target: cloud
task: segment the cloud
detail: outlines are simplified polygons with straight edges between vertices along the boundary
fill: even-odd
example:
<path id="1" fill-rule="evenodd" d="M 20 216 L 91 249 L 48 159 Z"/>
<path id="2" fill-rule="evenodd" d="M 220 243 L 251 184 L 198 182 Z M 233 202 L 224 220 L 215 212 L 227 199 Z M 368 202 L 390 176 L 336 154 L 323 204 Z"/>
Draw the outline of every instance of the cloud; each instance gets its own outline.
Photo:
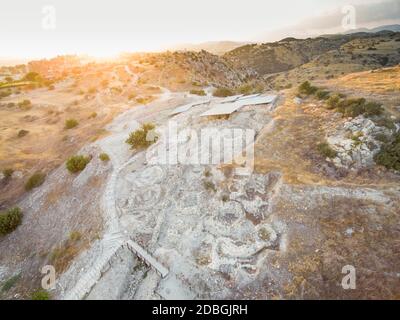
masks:
<path id="1" fill-rule="evenodd" d="M 272 41 L 279 40 L 285 37 L 292 36 L 302 38 L 324 34 L 333 33 L 338 33 L 348 31 L 342 28 L 342 21 L 345 14 L 342 13 L 342 7 L 338 7 L 330 11 L 322 13 L 318 15 L 307 18 L 292 26 L 273 31 L 263 35 L 259 40 L 268 41 Z M 356 21 L 356 28 L 373 27 L 385 24 L 400 23 L 400 0 L 388 0 L 381 2 L 376 2 L 364 4 L 358 4 L 354 5 Z"/>

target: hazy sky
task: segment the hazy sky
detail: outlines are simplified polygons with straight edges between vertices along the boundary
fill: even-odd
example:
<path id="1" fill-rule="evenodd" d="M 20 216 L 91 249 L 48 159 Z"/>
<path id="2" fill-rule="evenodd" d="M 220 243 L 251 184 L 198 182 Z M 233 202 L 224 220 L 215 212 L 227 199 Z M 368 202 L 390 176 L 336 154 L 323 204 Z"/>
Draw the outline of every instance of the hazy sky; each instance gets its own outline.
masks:
<path id="1" fill-rule="evenodd" d="M 238 41 L 261 41 L 276 40 L 283 37 L 295 35 L 300 37 L 325 32 L 342 32 L 341 23 L 343 16 L 341 10 L 345 5 L 352 4 L 356 9 L 357 27 L 374 26 L 384 23 L 400 23 L 400 0 L 275 0 L 137 0 L 13 0 L 1 3 L 0 18 L 0 57 L 46 57 L 68 53 L 86 53 L 99 56 L 108 56 L 123 51 L 144 51 L 155 50 L 182 43 L 197 43 L 207 41 L 229 40 Z"/>

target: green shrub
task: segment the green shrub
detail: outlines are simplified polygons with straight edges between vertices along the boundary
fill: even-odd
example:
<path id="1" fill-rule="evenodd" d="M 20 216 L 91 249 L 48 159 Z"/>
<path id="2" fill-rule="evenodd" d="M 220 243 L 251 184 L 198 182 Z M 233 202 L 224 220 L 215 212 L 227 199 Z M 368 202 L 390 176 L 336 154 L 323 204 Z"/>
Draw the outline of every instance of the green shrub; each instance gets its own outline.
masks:
<path id="1" fill-rule="evenodd" d="M 317 99 L 322 100 L 327 100 L 329 98 L 330 94 L 330 92 L 328 91 L 323 90 L 319 89 L 320 90 L 317 90 L 315 94 L 317 98 Z"/>
<path id="2" fill-rule="evenodd" d="M 50 294 L 46 290 L 40 289 L 31 294 L 31 300 L 50 300 Z"/>
<path id="3" fill-rule="evenodd" d="M 104 162 L 106 162 L 110 160 L 110 156 L 109 158 L 108 154 L 104 153 L 101 153 L 99 156 L 100 160 Z"/>
<path id="4" fill-rule="evenodd" d="M 216 97 L 224 97 L 233 96 L 234 94 L 235 93 L 231 90 L 227 88 L 218 88 L 213 92 L 213 96 Z"/>
<path id="5" fill-rule="evenodd" d="M 393 121 L 386 117 L 380 117 L 382 118 L 374 119 L 374 123 L 378 126 L 385 127 L 391 130 L 395 129 L 396 127 Z"/>
<path id="6" fill-rule="evenodd" d="M 147 148 L 158 140 L 158 138 L 154 133 L 155 125 L 150 123 L 142 124 L 141 128 L 131 133 L 130 133 L 129 137 L 126 141 L 127 144 L 131 145 L 132 150 L 133 149 L 140 149 Z"/>
<path id="7" fill-rule="evenodd" d="M 340 100 L 340 96 L 338 95 L 333 95 L 332 97 L 331 95 L 327 101 L 328 110 L 329 109 L 335 109 L 339 104 Z"/>
<path id="8" fill-rule="evenodd" d="M 65 129 L 71 129 L 77 127 L 79 123 L 78 122 L 77 120 L 73 119 L 67 119 L 65 122 Z"/>
<path id="9" fill-rule="evenodd" d="M 388 169 L 393 169 L 400 172 L 400 135 L 398 132 L 391 140 L 391 141 L 383 145 L 379 153 L 375 155 L 374 159 L 377 164 L 385 167 Z"/>
<path id="10" fill-rule="evenodd" d="M 251 95 L 249 94 L 253 93 L 253 87 L 251 85 L 247 84 L 244 85 L 238 88 L 238 93 L 245 95 Z"/>
<path id="11" fill-rule="evenodd" d="M 0 213 L 0 236 L 2 236 L 10 233 L 13 231 L 21 224 L 23 215 L 20 209 L 16 207 Z"/>
<path id="12" fill-rule="evenodd" d="M 204 188 L 208 191 L 218 192 L 217 191 L 215 184 L 213 182 L 206 180 L 204 180 L 203 183 Z"/>
<path id="13" fill-rule="evenodd" d="M 321 143 L 317 146 L 319 153 L 325 157 L 330 158 L 334 158 L 337 156 L 337 152 L 331 148 L 329 144 L 326 142 L 322 143 Z"/>
<path id="14" fill-rule="evenodd" d="M 190 94 L 201 96 L 206 96 L 206 92 L 203 90 L 192 90 L 191 89 Z"/>
<path id="15" fill-rule="evenodd" d="M 44 183 L 46 175 L 40 172 L 36 172 L 29 178 L 25 185 L 25 190 L 28 191 L 38 187 Z"/>
<path id="16" fill-rule="evenodd" d="M 365 116 L 369 117 L 372 116 L 378 116 L 382 115 L 384 110 L 381 105 L 375 102 L 369 102 L 365 105 L 364 109 L 366 110 L 364 112 Z"/>
<path id="17" fill-rule="evenodd" d="M 353 98 L 351 99 L 345 99 L 340 101 L 336 109 L 345 116 L 348 117 L 356 117 L 365 113 L 365 106 L 366 100 L 363 98 Z"/>
<path id="18" fill-rule="evenodd" d="M 4 176 L 4 180 L 5 179 L 7 180 L 11 178 L 14 172 L 14 170 L 10 168 L 6 168 L 8 169 L 4 169 L 2 172 Z"/>
<path id="19" fill-rule="evenodd" d="M 91 161 L 91 158 L 90 157 L 86 157 L 81 155 L 76 155 L 78 156 L 73 156 L 68 159 L 66 163 L 66 167 L 70 173 L 77 173 L 84 170 L 89 162 Z"/>
<path id="20" fill-rule="evenodd" d="M 378 141 L 383 143 L 387 143 L 391 140 L 387 137 L 388 136 L 382 133 L 379 133 L 375 135 L 374 138 Z"/>
<path id="21" fill-rule="evenodd" d="M 317 92 L 318 88 L 311 85 L 310 82 L 306 81 L 299 86 L 298 90 L 299 94 L 310 95 L 315 94 Z"/>
<path id="22" fill-rule="evenodd" d="M 17 137 L 18 135 L 18 139 L 19 138 L 25 137 L 28 133 L 29 135 L 29 131 L 25 130 L 24 131 L 23 129 L 19 131 Z"/>
<path id="23" fill-rule="evenodd" d="M 1 288 L 1 292 L 6 292 L 8 291 L 20 280 L 21 276 L 22 275 L 18 274 L 9 279 L 3 284 Z"/>

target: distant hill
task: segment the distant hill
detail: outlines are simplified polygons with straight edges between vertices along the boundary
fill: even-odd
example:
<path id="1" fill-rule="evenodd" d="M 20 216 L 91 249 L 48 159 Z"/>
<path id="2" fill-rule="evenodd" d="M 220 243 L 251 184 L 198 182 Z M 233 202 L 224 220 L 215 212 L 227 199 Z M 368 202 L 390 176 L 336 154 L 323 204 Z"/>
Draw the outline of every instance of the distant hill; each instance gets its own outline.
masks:
<path id="1" fill-rule="evenodd" d="M 30 60 L 28 59 L 24 59 L 4 57 L 0 57 L 0 67 L 3 66 L 12 66 L 21 64 L 25 64 Z"/>
<path id="2" fill-rule="evenodd" d="M 172 50 L 200 51 L 204 50 L 217 55 L 221 55 L 227 52 L 235 49 L 242 46 L 249 44 L 249 42 L 244 42 L 222 41 L 212 41 L 210 42 L 206 42 L 198 44 L 184 44 L 173 47 Z"/>
<path id="3" fill-rule="evenodd" d="M 400 63 L 400 33 L 396 33 L 391 31 L 382 31 L 380 26 L 377 32 L 358 32 L 345 35 L 341 34 L 330 35 L 326 35 L 314 38 L 303 39 L 287 38 L 277 42 L 258 44 L 251 44 L 240 47 L 226 53 L 222 57 L 237 70 L 243 69 L 253 71 L 260 76 L 265 76 L 277 73 L 288 71 L 309 63 L 315 59 L 318 60 L 312 65 L 317 69 L 322 69 L 326 68 L 324 76 L 332 76 L 340 72 L 360 71 L 385 66 L 391 66 Z M 306 76 L 308 72 L 303 72 Z M 307 71 L 311 70 L 309 67 Z"/>
<path id="4" fill-rule="evenodd" d="M 374 28 L 370 29 L 366 28 L 362 28 L 351 30 L 345 33 L 345 34 L 362 33 L 360 32 L 371 33 L 375 33 L 383 31 L 387 31 L 400 32 L 400 25 L 398 24 L 394 24 L 396 25 L 387 25 L 381 26 Z"/>

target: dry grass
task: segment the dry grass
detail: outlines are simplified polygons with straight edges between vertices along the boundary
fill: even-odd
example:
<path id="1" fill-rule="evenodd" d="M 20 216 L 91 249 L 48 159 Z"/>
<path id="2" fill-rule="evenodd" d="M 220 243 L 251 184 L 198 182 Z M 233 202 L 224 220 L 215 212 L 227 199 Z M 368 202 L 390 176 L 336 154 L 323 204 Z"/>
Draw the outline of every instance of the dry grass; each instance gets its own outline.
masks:
<path id="1" fill-rule="evenodd" d="M 87 247 L 88 243 L 85 239 L 82 239 L 81 233 L 77 231 L 72 231 L 69 236 L 70 237 L 60 245 L 53 249 L 51 253 L 49 258 L 50 262 L 55 268 L 58 273 L 61 273 L 67 269 L 72 261 L 83 249 Z"/>
<path id="2" fill-rule="evenodd" d="M 345 88 L 350 88 L 355 91 L 359 90 L 372 92 L 375 93 L 395 93 L 400 94 L 400 65 L 392 68 L 387 68 L 374 71 L 368 71 L 346 75 L 336 80 L 331 81 L 332 85 L 334 85 Z"/>

